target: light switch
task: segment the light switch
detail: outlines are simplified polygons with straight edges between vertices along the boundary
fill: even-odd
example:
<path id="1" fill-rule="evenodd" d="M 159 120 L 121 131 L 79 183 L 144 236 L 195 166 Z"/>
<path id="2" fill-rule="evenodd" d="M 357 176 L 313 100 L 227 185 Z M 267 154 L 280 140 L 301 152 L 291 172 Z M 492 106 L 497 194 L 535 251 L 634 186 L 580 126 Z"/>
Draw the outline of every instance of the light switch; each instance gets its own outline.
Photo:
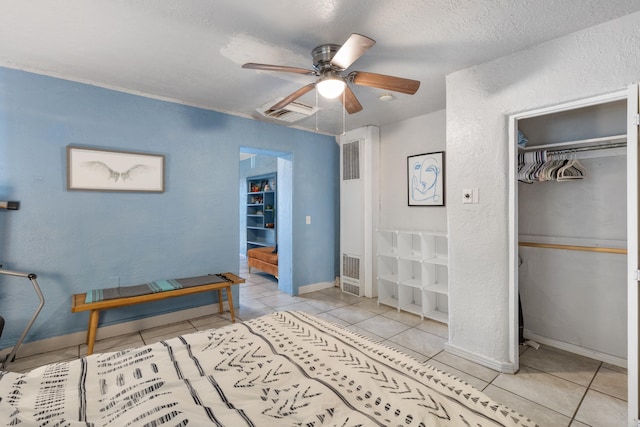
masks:
<path id="1" fill-rule="evenodd" d="M 311 224 L 311 216 L 307 215 L 306 218 L 306 223 L 307 225 Z"/>
<path id="2" fill-rule="evenodd" d="M 476 188 L 471 188 L 469 189 L 463 189 L 463 200 L 462 200 L 464 204 L 475 204 L 479 203 L 479 190 Z"/>

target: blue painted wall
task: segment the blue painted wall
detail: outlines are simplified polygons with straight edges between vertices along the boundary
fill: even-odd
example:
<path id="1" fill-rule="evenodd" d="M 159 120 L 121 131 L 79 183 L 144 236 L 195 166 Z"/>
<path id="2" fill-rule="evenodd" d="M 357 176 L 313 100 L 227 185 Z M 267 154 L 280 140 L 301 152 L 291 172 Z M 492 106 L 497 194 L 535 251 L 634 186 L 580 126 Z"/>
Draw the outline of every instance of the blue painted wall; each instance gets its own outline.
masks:
<path id="1" fill-rule="evenodd" d="M 293 160 L 293 295 L 299 286 L 333 280 L 337 273 L 338 209 L 338 176 L 339 150 L 334 138 L 261 122 L 0 67 L 0 200 L 20 200 L 20 211 L 0 211 L 0 263 L 7 269 L 36 273 L 47 301 L 26 342 L 86 330 L 87 313 L 70 313 L 70 295 L 91 289 L 226 271 L 237 272 L 239 248 L 239 152 L 241 145 L 288 153 Z M 66 191 L 66 145 L 146 152 L 166 155 L 166 192 L 161 194 Z M 38 304 L 28 280 L 0 275 L 0 313 L 7 321 L 0 348 L 13 346 Z M 101 316 L 101 325 L 113 324 L 213 302 L 199 295 L 108 311 Z M 305 225 L 305 215 L 313 215 L 313 225 Z"/>

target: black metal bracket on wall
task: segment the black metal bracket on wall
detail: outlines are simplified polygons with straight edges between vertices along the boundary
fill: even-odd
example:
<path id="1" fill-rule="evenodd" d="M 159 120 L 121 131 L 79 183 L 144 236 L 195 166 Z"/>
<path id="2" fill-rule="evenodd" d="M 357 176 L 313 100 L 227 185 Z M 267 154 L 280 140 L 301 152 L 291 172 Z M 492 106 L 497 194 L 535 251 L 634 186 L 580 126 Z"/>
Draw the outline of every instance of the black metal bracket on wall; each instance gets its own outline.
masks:
<path id="1" fill-rule="evenodd" d="M 0 201 L 0 209 L 13 210 L 19 210 L 20 204 L 20 202 L 16 201 Z"/>

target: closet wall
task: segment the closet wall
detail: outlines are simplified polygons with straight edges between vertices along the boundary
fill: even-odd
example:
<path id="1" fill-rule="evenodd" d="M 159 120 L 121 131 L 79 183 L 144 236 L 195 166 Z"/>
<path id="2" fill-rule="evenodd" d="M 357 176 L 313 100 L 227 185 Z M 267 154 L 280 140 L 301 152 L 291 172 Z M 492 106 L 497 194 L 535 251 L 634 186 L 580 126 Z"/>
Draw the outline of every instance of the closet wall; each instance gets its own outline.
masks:
<path id="1" fill-rule="evenodd" d="M 519 289 L 523 309 L 525 336 L 537 341 L 624 366 L 626 355 L 626 256 L 622 254 L 520 246 Z M 520 242 L 548 243 L 573 246 L 626 248 L 626 157 L 623 149 L 602 149 L 575 152 L 569 156 L 576 157 L 586 170 L 586 178 L 559 182 L 555 181 L 518 184 L 518 229 Z M 519 120 L 518 128 L 528 139 L 527 148 L 557 143 L 544 149 L 551 150 L 564 148 L 561 143 L 626 134 L 626 100 Z M 595 143 L 587 143 L 579 147 L 590 147 Z"/>

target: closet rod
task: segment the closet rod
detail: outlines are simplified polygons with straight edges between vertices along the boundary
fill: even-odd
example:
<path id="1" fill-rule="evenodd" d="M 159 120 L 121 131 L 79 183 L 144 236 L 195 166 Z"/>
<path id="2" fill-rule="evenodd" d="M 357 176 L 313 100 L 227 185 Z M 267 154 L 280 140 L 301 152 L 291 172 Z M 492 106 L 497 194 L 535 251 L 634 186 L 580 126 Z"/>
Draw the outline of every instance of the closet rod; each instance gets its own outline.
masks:
<path id="1" fill-rule="evenodd" d="M 604 253 L 623 254 L 627 254 L 627 249 L 623 248 L 594 247 L 590 246 L 565 245 L 557 244 L 539 243 L 527 242 L 519 242 L 519 246 L 535 247 L 540 248 L 545 248 L 558 249 L 580 251 L 595 252 Z"/>
<path id="2" fill-rule="evenodd" d="M 616 135 L 604 137 L 600 137 L 581 140 L 568 141 L 543 144 L 533 146 L 519 147 L 519 151 L 524 152 L 530 151 L 551 150 L 558 150 L 571 148 L 588 147 L 603 147 L 609 145 L 620 143 L 626 143 L 627 139 L 627 134 L 622 134 L 620 135 Z"/>
<path id="3" fill-rule="evenodd" d="M 614 143 L 606 145 L 599 145 L 584 147 L 569 148 L 554 150 L 547 150 L 547 154 L 561 154 L 578 152 L 598 150 L 618 148 L 622 148 L 627 146 L 627 142 L 623 142 L 619 143 Z"/>

